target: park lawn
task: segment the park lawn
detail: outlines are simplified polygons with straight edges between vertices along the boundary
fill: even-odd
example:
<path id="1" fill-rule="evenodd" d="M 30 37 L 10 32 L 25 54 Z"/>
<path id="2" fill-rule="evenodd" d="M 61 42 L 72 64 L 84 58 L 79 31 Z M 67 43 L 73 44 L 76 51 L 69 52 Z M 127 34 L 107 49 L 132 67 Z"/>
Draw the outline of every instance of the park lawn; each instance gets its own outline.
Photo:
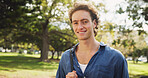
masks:
<path id="1" fill-rule="evenodd" d="M 54 78 L 55 75 L 58 67 L 58 64 L 59 60 L 50 60 L 49 64 L 48 62 L 40 62 L 39 59 L 40 55 L 27 55 L 29 54 L 23 55 L 21 53 L 21 55 L 17 53 L 4 53 L 0 52 L 0 78 L 52 78 L 52 77 Z"/>
<path id="2" fill-rule="evenodd" d="M 128 68 L 130 76 L 130 77 L 135 78 L 139 78 L 141 76 L 148 76 L 148 63 L 140 62 L 139 62 L 136 64 L 133 63 L 133 61 L 128 61 Z"/>
<path id="3" fill-rule="evenodd" d="M 4 53 L 0 52 L 0 78 L 55 78 L 56 73 L 58 66 L 58 64 L 59 60 L 50 60 L 49 64 L 48 62 L 39 62 L 39 59 L 40 55 L 21 55 L 17 53 Z M 132 61 L 128 61 L 128 68 L 130 76 L 130 78 L 138 78 L 143 75 L 145 76 L 148 75 L 148 63 L 138 62 L 138 64 L 134 64 Z"/>

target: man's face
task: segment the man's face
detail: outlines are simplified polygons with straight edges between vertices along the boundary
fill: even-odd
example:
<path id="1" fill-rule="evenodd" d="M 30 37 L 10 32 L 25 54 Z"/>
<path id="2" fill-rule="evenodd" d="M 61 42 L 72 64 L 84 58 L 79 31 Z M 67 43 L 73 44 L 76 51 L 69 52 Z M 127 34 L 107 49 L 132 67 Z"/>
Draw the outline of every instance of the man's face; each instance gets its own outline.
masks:
<path id="1" fill-rule="evenodd" d="M 85 40 L 89 38 L 94 36 L 94 33 L 93 28 L 95 28 L 96 24 L 94 20 L 92 23 L 92 20 L 89 12 L 88 12 L 84 10 L 79 10 L 75 12 L 74 12 L 72 16 L 72 23 L 73 29 L 75 33 L 79 40 Z"/>

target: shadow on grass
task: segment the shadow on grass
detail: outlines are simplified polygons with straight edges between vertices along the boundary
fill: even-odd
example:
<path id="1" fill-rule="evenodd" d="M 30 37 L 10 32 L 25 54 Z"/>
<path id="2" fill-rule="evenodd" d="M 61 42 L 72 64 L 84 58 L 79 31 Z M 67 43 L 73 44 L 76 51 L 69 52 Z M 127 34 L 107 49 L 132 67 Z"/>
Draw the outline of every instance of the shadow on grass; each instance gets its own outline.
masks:
<path id="1" fill-rule="evenodd" d="M 130 75 L 130 78 L 148 78 L 148 76 L 144 75 Z"/>
<path id="2" fill-rule="evenodd" d="M 0 70 L 8 71 L 12 71 L 13 73 L 12 69 L 21 69 L 36 70 L 43 70 L 44 71 L 57 69 L 58 65 L 58 62 L 56 61 L 50 61 L 49 63 L 45 62 L 39 62 L 39 58 L 24 56 L 0 56 Z"/>
<path id="3" fill-rule="evenodd" d="M 15 72 L 18 70 L 10 69 L 0 68 L 0 70 L 4 71 Z"/>

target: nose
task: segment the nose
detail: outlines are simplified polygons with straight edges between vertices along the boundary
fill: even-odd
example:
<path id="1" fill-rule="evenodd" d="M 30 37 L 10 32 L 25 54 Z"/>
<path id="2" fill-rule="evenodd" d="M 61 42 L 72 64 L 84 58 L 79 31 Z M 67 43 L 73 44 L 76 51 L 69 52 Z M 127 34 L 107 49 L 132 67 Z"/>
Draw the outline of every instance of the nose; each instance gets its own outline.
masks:
<path id="1" fill-rule="evenodd" d="M 79 22 L 78 27 L 78 29 L 82 29 L 83 27 L 83 26 L 81 22 Z"/>

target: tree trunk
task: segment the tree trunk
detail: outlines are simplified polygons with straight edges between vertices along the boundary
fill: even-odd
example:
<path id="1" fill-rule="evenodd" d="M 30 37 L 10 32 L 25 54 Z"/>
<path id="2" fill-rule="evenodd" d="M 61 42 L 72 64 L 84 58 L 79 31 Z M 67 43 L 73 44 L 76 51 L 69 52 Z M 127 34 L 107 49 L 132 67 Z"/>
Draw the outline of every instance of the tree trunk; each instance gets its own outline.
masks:
<path id="1" fill-rule="evenodd" d="M 56 51 L 52 51 L 52 55 L 51 59 L 53 59 L 55 52 Z"/>
<path id="2" fill-rule="evenodd" d="M 43 43 L 41 55 L 41 61 L 46 61 L 44 62 L 48 61 L 48 54 L 49 46 L 47 42 L 48 40 L 45 38 L 43 38 Z"/>
<path id="3" fill-rule="evenodd" d="M 60 53 L 60 51 L 57 51 L 57 59 L 59 59 Z"/>
<path id="4" fill-rule="evenodd" d="M 49 22 L 48 19 L 45 21 L 46 22 L 42 24 L 42 45 L 41 58 L 40 57 L 41 61 L 47 62 L 48 60 L 48 53 L 49 49 L 48 38 L 48 27 L 47 27 Z"/>

